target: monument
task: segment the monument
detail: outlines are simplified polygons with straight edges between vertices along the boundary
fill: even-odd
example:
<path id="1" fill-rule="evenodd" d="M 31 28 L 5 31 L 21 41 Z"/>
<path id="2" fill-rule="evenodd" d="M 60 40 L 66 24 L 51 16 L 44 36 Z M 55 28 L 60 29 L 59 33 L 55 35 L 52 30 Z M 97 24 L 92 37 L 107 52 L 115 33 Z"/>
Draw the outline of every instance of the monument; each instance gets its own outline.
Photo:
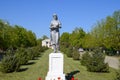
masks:
<path id="1" fill-rule="evenodd" d="M 46 80 L 65 80 L 65 73 L 64 75 L 63 70 L 64 60 L 63 55 L 64 54 L 60 53 L 59 42 L 60 35 L 59 28 L 61 28 L 61 24 L 59 20 L 58 19 L 57 15 L 55 14 L 53 14 L 53 20 L 51 22 L 50 27 L 50 31 L 51 45 L 52 45 L 54 50 L 52 54 L 51 52 L 49 55 L 49 70 L 46 77 Z"/>
<path id="2" fill-rule="evenodd" d="M 59 52 L 60 51 L 59 46 L 59 41 L 60 35 L 59 28 L 61 28 L 61 24 L 59 20 L 58 19 L 57 15 L 55 14 L 53 14 L 53 20 L 51 21 L 50 28 L 50 33 L 51 45 L 52 45 L 54 49 L 54 53 L 56 53 L 58 51 Z"/>

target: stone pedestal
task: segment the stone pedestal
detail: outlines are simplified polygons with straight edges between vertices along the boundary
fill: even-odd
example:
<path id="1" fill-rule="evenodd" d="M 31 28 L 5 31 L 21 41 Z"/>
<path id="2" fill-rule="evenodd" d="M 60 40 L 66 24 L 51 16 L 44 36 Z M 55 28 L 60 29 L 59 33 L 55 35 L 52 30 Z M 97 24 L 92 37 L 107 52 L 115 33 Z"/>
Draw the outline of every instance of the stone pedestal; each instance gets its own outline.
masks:
<path id="1" fill-rule="evenodd" d="M 63 74 L 63 63 L 64 65 L 63 61 L 64 63 L 63 58 L 63 54 L 61 53 L 52 53 L 50 54 L 49 55 L 49 70 L 46 77 L 46 80 L 65 80 L 65 74 Z"/>

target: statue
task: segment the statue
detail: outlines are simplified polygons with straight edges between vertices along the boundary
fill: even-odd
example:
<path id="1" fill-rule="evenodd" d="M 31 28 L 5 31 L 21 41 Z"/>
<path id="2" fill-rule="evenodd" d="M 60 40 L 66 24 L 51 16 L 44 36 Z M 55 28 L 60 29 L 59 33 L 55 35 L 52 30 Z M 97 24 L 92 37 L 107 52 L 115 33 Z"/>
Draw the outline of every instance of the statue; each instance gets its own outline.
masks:
<path id="1" fill-rule="evenodd" d="M 59 28 L 61 28 L 61 24 L 58 19 L 57 14 L 53 14 L 53 20 L 51 21 L 50 28 L 50 33 L 51 45 L 52 45 L 54 49 L 54 53 L 59 52 L 60 52 L 59 41 L 60 35 Z"/>

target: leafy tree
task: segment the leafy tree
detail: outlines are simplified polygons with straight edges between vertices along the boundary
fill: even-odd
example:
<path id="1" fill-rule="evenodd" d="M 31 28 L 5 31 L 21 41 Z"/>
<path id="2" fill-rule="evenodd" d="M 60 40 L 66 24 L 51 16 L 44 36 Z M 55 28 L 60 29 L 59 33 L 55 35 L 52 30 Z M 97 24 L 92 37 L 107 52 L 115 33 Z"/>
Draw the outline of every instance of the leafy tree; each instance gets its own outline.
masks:
<path id="1" fill-rule="evenodd" d="M 37 46 L 36 45 L 37 43 L 35 34 L 31 31 L 29 31 L 22 27 L 17 25 L 13 26 L 12 27 L 9 23 L 2 20 L 0 20 L 0 29 L 1 27 L 0 34 L 0 49 L 5 50 L 6 50 L 10 47 L 14 48 L 12 49 L 17 49 L 17 48 L 22 46 L 27 47 Z"/>
<path id="2" fill-rule="evenodd" d="M 83 43 L 81 44 L 83 44 L 83 48 L 88 49 L 92 49 L 96 47 L 97 45 L 96 41 L 97 43 L 97 39 L 94 39 L 96 38 L 92 35 L 90 34 L 92 33 L 88 33 L 88 35 L 87 33 L 83 39 Z"/>
<path id="3" fill-rule="evenodd" d="M 78 48 L 81 47 L 83 47 L 82 42 L 84 37 L 86 33 L 85 32 L 82 28 L 75 28 L 75 30 L 73 30 L 72 34 L 70 36 L 70 45 L 71 45 Z"/>
<path id="4" fill-rule="evenodd" d="M 35 32 L 34 34 L 32 31 L 28 31 L 27 33 L 28 45 L 26 45 L 31 47 L 34 46 L 38 45 L 37 44 Z"/>
<path id="5" fill-rule="evenodd" d="M 64 53 L 69 55 L 69 49 L 68 49 L 70 45 L 69 40 L 69 38 L 70 34 L 66 32 L 65 32 L 61 35 L 60 40 L 60 50 L 64 52 Z"/>
<path id="6" fill-rule="evenodd" d="M 78 60 L 80 57 L 80 56 L 77 49 L 82 46 L 82 42 L 81 42 L 83 37 L 85 36 L 85 33 L 82 28 L 75 28 L 75 29 L 72 33 L 72 34 L 65 32 L 61 35 L 60 39 L 61 51 L 63 51 L 68 57 L 72 57 L 74 60 Z M 75 51 L 74 49 L 75 47 Z"/>
<path id="7" fill-rule="evenodd" d="M 119 37 L 120 33 L 120 10 L 116 11 L 115 11 L 112 16 L 108 16 L 104 19 L 103 19 L 100 21 L 99 21 L 94 25 L 92 30 L 88 34 L 87 33 L 83 39 L 83 41 L 81 41 L 84 48 L 93 49 L 97 47 L 101 47 L 106 50 L 110 52 L 107 53 L 112 53 L 112 55 L 115 51 L 119 51 L 120 47 L 120 35 Z M 78 43 L 77 40 L 76 43 Z"/>
<path id="8" fill-rule="evenodd" d="M 117 51 L 118 50 L 120 49 L 120 35 L 119 37 L 120 33 L 120 10 L 117 11 L 116 10 L 113 14 L 113 18 L 116 20 L 117 24 L 115 35 L 116 37 L 115 36 L 116 40 L 116 44 L 117 43 L 115 47 Z"/>

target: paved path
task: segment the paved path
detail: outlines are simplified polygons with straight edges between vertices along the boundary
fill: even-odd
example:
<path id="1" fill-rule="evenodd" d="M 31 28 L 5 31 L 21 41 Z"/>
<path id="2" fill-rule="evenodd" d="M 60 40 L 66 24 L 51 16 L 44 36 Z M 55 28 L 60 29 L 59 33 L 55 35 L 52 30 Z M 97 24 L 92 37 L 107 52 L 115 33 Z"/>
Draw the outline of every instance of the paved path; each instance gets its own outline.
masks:
<path id="1" fill-rule="evenodd" d="M 105 62 L 107 62 L 108 63 L 110 67 L 117 69 L 119 68 L 119 62 L 118 58 L 107 56 L 106 55 Z"/>

